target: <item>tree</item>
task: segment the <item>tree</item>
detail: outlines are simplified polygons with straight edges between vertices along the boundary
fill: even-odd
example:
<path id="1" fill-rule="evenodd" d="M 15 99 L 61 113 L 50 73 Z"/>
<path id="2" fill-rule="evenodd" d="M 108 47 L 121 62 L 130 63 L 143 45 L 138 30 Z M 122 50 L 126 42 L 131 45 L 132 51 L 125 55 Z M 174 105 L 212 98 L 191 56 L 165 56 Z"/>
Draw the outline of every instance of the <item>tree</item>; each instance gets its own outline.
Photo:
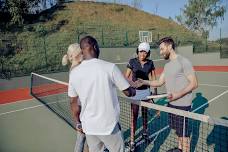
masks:
<path id="1" fill-rule="evenodd" d="M 23 24 L 23 17 L 24 15 L 29 13 L 30 9 L 38 5 L 41 0 L 6 0 L 2 0 L 1 3 L 0 12 L 7 13 L 9 13 L 11 17 L 11 23 L 14 24 Z"/>
<path id="2" fill-rule="evenodd" d="M 178 16 L 176 16 L 177 21 L 181 24 L 185 26 L 191 30 L 198 33 L 199 35 L 203 36 L 208 36 L 208 32 L 210 28 L 212 28 L 216 26 L 219 19 L 224 19 L 224 15 L 226 11 L 226 9 L 224 5 L 222 5 L 221 0 L 189 0 L 188 4 L 183 7 L 185 8 L 181 10 L 182 14 Z"/>
<path id="3" fill-rule="evenodd" d="M 59 5 L 60 5 L 66 1 L 64 0 L 56 0 L 58 6 Z"/>
<path id="4" fill-rule="evenodd" d="M 46 2 L 48 1 L 46 0 L 40 0 L 44 10 L 45 9 L 47 8 Z"/>
<path id="5" fill-rule="evenodd" d="M 4 2 L 0 0 L 0 10 L 2 10 L 4 5 Z"/>

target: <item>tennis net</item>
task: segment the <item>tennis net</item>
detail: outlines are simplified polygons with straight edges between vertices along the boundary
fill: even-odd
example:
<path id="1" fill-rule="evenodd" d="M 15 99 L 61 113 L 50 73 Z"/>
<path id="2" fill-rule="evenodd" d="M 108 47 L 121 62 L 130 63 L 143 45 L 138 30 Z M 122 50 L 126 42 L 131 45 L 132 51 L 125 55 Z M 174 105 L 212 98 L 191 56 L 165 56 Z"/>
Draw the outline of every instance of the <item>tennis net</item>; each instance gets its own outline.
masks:
<path id="1" fill-rule="evenodd" d="M 219 152 L 224 151 L 224 152 L 228 151 L 228 121 L 223 119 L 217 119 L 204 115 L 171 108 L 166 106 L 167 102 L 165 98 L 155 100 L 156 104 L 149 102 L 134 102 L 119 93 L 119 99 L 121 112 L 120 117 L 120 121 L 126 146 L 126 151 L 129 151 L 131 118 L 131 104 L 138 104 L 139 109 L 147 109 L 148 122 L 147 135 L 146 137 L 142 135 L 144 131 L 143 128 L 143 118 L 141 110 L 139 110 L 139 114 L 138 119 L 135 136 L 135 151 L 139 152 L 150 151 L 150 152 L 165 151 L 178 147 L 178 138 L 177 134 L 182 137 L 187 137 L 183 139 L 188 142 L 183 142 L 182 148 L 188 151 L 214 151 Z M 71 115 L 69 98 L 67 95 L 67 90 L 68 84 L 57 80 L 33 73 L 31 75 L 31 94 L 37 99 L 45 105 L 52 111 L 74 128 L 74 123 Z M 157 115 L 157 111 L 160 111 L 160 115 Z"/>
<path id="2" fill-rule="evenodd" d="M 71 127 L 75 128 L 73 119 L 71 115 L 70 106 L 70 102 L 68 97 L 67 96 L 68 83 L 67 83 L 41 75 L 35 73 L 31 73 L 31 84 L 30 91 L 31 95 L 46 106 L 52 111 L 56 114 L 61 118 L 67 122 Z"/>

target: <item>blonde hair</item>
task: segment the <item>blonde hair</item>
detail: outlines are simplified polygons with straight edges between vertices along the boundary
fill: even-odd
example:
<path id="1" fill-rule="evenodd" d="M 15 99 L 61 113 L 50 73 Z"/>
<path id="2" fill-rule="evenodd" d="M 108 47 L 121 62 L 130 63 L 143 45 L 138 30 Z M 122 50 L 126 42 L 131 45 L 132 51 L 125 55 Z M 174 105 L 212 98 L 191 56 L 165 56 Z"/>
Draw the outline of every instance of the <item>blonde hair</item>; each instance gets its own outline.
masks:
<path id="1" fill-rule="evenodd" d="M 75 66 L 75 65 L 80 63 L 82 59 L 83 58 L 79 58 L 77 61 L 75 57 L 79 55 L 81 52 L 80 45 L 78 43 L 74 43 L 74 44 L 69 45 L 67 53 L 63 56 L 62 61 L 62 65 L 64 66 L 70 63 L 72 64 L 71 67 Z"/>

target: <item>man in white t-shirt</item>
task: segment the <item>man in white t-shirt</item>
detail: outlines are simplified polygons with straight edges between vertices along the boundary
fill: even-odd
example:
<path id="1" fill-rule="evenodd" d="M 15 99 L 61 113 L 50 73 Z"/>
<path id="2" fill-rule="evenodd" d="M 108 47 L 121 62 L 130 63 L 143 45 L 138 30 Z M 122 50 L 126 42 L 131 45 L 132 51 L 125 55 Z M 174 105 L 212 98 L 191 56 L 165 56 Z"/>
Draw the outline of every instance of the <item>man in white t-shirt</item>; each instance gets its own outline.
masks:
<path id="1" fill-rule="evenodd" d="M 100 152 L 104 150 L 104 146 L 111 152 L 124 152 L 124 145 L 120 127 L 119 122 L 119 117 L 120 111 L 117 93 L 116 88 L 120 90 L 127 96 L 135 96 L 135 90 L 129 84 L 115 64 L 111 63 L 98 59 L 99 53 L 99 48 L 97 42 L 94 38 L 90 36 L 86 36 L 81 40 L 80 45 L 83 55 L 84 60 L 80 65 L 72 70 L 70 74 L 68 94 L 71 98 L 71 102 L 77 103 L 77 98 L 79 98 L 81 105 L 81 109 L 80 118 L 82 126 L 83 132 L 85 133 L 89 148 L 89 151 L 94 152 Z M 75 106 L 79 106 L 76 103 Z"/>

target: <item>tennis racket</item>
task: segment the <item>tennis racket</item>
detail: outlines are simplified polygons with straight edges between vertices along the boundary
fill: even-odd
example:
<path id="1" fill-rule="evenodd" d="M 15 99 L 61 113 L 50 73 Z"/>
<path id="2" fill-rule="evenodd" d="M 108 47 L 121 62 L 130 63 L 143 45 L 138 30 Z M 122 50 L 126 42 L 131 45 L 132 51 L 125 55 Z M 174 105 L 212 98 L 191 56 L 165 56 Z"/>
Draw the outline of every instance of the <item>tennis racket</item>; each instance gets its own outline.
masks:
<path id="1" fill-rule="evenodd" d="M 166 93 L 162 94 L 155 95 L 147 96 L 147 99 L 155 99 L 167 97 L 169 95 Z"/>

